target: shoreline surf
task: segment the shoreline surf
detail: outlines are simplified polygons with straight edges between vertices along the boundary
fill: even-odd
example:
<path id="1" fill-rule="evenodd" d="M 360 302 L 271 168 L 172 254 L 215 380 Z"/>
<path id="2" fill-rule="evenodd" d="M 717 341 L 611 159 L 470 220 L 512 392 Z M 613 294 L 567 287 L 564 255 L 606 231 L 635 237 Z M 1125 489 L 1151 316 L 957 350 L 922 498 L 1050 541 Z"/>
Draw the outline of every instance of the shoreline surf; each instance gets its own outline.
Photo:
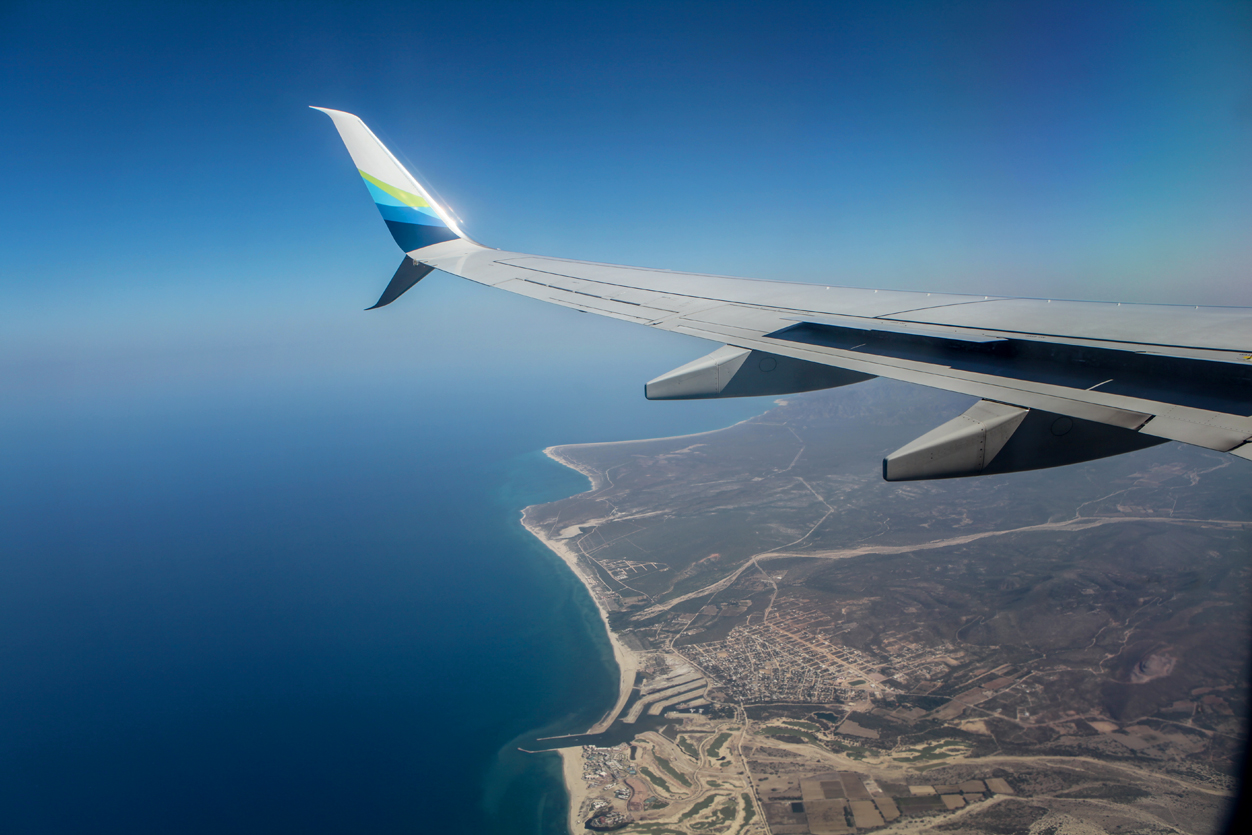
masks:
<path id="1" fill-rule="evenodd" d="M 570 547 L 567 540 L 555 539 L 527 518 L 532 505 L 522 510 L 521 523 L 526 529 L 565 564 L 587 591 L 600 617 L 619 671 L 619 691 L 616 701 L 601 718 L 583 733 L 600 733 L 610 726 L 623 708 L 631 691 L 640 664 L 635 652 L 626 647 L 609 625 L 608 612 L 601 597 L 598 581 L 582 563 L 581 556 Z M 561 756 L 565 790 L 569 800 L 567 823 L 568 831 L 575 834 L 583 829 L 577 815 L 587 794 L 582 780 L 581 747 L 565 747 L 552 750 Z M 575 463 L 559 454 L 560 447 L 549 447 L 543 451 L 547 457 L 561 465 L 579 472 L 588 477 L 593 491 L 600 488 L 598 473 Z"/>

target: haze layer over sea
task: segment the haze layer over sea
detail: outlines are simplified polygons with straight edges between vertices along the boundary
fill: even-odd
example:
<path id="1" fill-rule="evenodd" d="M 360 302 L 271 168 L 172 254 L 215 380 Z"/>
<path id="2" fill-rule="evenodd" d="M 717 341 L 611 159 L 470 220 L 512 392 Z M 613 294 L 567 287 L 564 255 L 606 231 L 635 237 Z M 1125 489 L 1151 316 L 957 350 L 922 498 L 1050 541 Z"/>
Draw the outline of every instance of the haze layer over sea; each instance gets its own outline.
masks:
<path id="1" fill-rule="evenodd" d="M 0 499 L 0 800 L 9 832 L 311 833 L 438 832 L 554 833 L 562 831 L 564 800 L 556 757 L 517 753 L 513 740 L 536 731 L 578 732 L 596 720 L 616 695 L 616 673 L 600 621 L 582 585 L 517 523 L 521 507 L 587 489 L 586 480 L 542 456 L 545 445 L 678 434 L 717 428 L 764 410 L 767 400 L 684 405 L 647 403 L 633 384 L 611 403 L 533 403 L 525 381 L 470 395 L 469 386 L 434 388 L 382 377 L 362 381 L 234 382 L 144 393 L 91 384 L 9 403 Z"/>

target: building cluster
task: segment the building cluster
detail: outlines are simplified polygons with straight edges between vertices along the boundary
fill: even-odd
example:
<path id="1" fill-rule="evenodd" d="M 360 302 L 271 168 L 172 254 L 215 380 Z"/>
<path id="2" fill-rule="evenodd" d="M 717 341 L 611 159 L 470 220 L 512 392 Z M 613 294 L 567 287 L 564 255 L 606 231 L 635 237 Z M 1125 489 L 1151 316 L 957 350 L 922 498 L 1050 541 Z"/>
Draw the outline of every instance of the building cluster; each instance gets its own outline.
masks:
<path id="1" fill-rule="evenodd" d="M 945 642 L 936 643 L 927 635 L 893 632 L 881 635 L 873 651 L 852 648 L 840 638 L 859 624 L 839 621 L 837 614 L 801 607 L 773 611 L 767 621 L 737 625 L 724 640 L 689 645 L 680 648 L 692 661 L 723 683 L 731 697 L 747 702 L 776 701 L 827 703 L 857 696 L 857 690 L 883 695 L 914 689 L 916 685 L 944 679 L 954 666 L 964 663 L 964 652 Z"/>
<path id="2" fill-rule="evenodd" d="M 623 782 L 627 776 L 636 774 L 636 769 L 630 762 L 630 746 L 624 743 L 615 747 L 606 748 L 588 745 L 583 747 L 583 777 L 588 786 L 611 789 L 616 792 L 623 791 L 630 791 Z M 630 799 L 628 794 L 621 799 Z"/>
<path id="3" fill-rule="evenodd" d="M 606 831 L 619 828 L 631 819 L 622 814 L 606 796 L 610 795 L 620 801 L 624 801 L 628 809 L 638 806 L 635 796 L 641 784 L 630 779 L 637 771 L 630 763 L 631 748 L 627 743 L 612 747 L 582 746 L 582 776 L 587 786 L 598 794 L 585 800 L 579 811 L 579 817 L 588 822 L 587 828 Z"/>
<path id="4" fill-rule="evenodd" d="M 730 631 L 725 640 L 682 647 L 697 665 L 719 679 L 733 698 L 747 702 L 778 701 L 828 703 L 849 697 L 857 687 L 887 692 L 891 686 L 882 684 L 893 672 L 889 663 L 840 642 L 836 635 L 814 629 L 814 613 L 804 610 L 775 612 L 765 623 L 741 624 Z"/>
<path id="5" fill-rule="evenodd" d="M 615 579 L 621 582 L 626 582 L 633 577 L 657 571 L 667 570 L 668 566 L 662 563 L 650 562 L 643 562 L 621 559 L 596 560 Z"/>
<path id="6" fill-rule="evenodd" d="M 934 642 L 930 637 L 919 634 L 923 630 L 919 628 L 909 633 L 889 632 L 879 636 L 878 648 L 889 660 L 893 679 L 904 684 L 912 685 L 918 682 L 942 680 L 954 667 L 965 662 L 966 653 L 947 642 Z"/>

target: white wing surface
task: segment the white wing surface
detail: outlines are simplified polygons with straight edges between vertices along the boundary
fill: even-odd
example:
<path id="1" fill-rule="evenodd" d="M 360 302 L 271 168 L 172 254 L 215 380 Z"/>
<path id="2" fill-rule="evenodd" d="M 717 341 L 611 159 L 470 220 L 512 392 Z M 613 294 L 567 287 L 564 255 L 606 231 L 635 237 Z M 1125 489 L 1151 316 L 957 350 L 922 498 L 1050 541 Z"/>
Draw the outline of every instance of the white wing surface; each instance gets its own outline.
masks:
<path id="1" fill-rule="evenodd" d="M 325 110 L 332 117 L 407 259 L 379 303 L 387 304 L 432 269 L 562 306 L 707 339 L 726 347 L 648 383 L 647 395 L 655 399 L 772 395 L 831 387 L 880 376 L 977 396 L 982 400 L 967 412 L 902 448 L 884 461 L 884 476 L 892 480 L 959 476 L 1039 468 L 1098 458 L 1172 440 L 1252 458 L 1252 308 L 1192 307 L 1064 301 L 861 289 L 684 273 L 577 261 L 496 250 L 469 240 L 355 115 Z"/>

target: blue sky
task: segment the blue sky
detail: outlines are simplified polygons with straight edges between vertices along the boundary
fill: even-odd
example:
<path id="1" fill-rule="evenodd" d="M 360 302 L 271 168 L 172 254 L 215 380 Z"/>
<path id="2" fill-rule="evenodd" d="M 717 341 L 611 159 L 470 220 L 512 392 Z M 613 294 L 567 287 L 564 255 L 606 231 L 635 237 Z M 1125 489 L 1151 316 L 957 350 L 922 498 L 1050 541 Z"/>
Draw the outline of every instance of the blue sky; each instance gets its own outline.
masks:
<path id="1" fill-rule="evenodd" d="M 0 362 L 10 392 L 197 390 L 209 385 L 400 375 L 452 393 L 465 375 L 487 384 L 530 367 L 558 382 L 594 369 L 628 387 L 706 351 L 704 344 L 547 307 L 448 279 L 430 279 L 393 307 L 366 314 L 400 258 L 328 120 L 308 104 L 355 111 L 452 206 L 475 239 L 506 249 L 666 268 L 862 286 L 1152 302 L 1252 305 L 1252 8 L 1245 3 L 339 3 L 68 4 L 0 3 L 0 105 L 6 121 L 0 165 L 0 301 L 6 312 Z"/>

